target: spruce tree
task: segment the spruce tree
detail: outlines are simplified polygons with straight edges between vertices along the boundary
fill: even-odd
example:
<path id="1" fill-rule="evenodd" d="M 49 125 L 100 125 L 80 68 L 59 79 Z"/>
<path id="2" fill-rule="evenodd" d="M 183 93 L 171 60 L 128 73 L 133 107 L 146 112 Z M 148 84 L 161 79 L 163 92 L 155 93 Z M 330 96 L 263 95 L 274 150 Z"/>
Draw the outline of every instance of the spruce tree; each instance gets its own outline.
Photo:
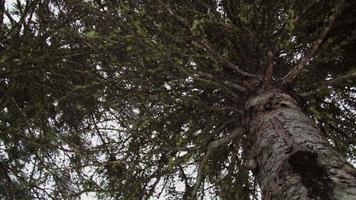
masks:
<path id="1" fill-rule="evenodd" d="M 261 198 L 267 200 L 301 199 L 350 200 L 356 198 L 356 169 L 346 160 L 355 160 L 356 128 L 355 68 L 356 62 L 356 4 L 350 1 L 330 0 L 292 1 L 238 0 L 44 0 L 8 1 L 0 0 L 0 199 L 78 199 L 88 192 L 100 199 L 187 199 L 253 200 Z"/>

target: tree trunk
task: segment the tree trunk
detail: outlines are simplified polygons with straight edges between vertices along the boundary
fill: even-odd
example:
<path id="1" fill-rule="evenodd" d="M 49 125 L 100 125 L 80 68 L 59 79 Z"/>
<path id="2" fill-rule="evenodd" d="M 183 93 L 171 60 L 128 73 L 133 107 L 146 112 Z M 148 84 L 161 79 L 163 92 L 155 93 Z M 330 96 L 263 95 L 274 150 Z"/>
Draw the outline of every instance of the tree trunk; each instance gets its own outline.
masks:
<path id="1" fill-rule="evenodd" d="M 250 134 L 254 137 L 252 151 L 253 158 L 256 162 L 255 173 L 260 187 L 262 191 L 263 200 L 339 200 L 356 200 L 356 170 L 338 153 L 334 150 L 318 127 L 301 110 L 297 102 L 289 95 L 284 93 L 279 90 L 271 90 L 250 99 L 246 105 L 249 112 L 249 118 Z"/>

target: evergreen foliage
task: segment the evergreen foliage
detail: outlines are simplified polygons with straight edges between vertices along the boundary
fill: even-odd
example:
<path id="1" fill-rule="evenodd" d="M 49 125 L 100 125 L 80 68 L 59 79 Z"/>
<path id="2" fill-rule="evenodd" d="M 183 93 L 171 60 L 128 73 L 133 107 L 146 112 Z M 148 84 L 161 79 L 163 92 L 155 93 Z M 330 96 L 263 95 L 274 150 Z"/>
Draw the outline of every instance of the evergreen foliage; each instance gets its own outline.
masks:
<path id="1" fill-rule="evenodd" d="M 331 144 L 342 154 L 351 159 L 355 159 L 356 129 L 356 67 L 356 4 L 349 1 L 304 0 L 300 1 L 232 0 L 34 0 L 7 2 L 0 0 L 0 199 L 75 199 L 87 192 L 93 192 L 101 199 L 159 199 L 191 199 L 195 192 L 200 199 L 244 200 L 256 198 L 257 190 L 252 173 L 242 165 L 248 161 L 251 142 L 248 132 L 243 130 L 245 115 L 245 102 L 262 86 L 262 80 L 267 71 L 266 65 L 274 65 L 271 85 L 282 88 L 295 95 L 311 118 L 321 127 Z M 295 80 L 285 76 L 309 56 Z"/>

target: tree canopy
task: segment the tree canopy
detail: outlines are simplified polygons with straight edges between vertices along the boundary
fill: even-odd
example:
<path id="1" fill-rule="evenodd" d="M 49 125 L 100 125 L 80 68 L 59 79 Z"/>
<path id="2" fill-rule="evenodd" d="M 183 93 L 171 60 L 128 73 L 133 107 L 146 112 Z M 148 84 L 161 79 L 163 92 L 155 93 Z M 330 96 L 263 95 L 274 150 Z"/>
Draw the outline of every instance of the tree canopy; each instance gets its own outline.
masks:
<path id="1" fill-rule="evenodd" d="M 349 1 L 303 0 L 299 1 L 235 0 L 121 0 L 20 0 L 12 2 L 1 0 L 0 11 L 0 199 L 75 199 L 87 192 L 94 192 L 100 199 L 188 199 L 195 194 L 201 199 L 254 199 L 259 194 L 253 175 L 245 166 L 249 156 L 251 138 L 243 126 L 245 118 L 245 103 L 258 88 L 266 86 L 257 81 L 270 76 L 270 85 L 281 85 L 298 99 L 306 112 L 324 132 L 331 145 L 349 159 L 355 159 L 356 129 L 356 87 L 356 4 Z"/>

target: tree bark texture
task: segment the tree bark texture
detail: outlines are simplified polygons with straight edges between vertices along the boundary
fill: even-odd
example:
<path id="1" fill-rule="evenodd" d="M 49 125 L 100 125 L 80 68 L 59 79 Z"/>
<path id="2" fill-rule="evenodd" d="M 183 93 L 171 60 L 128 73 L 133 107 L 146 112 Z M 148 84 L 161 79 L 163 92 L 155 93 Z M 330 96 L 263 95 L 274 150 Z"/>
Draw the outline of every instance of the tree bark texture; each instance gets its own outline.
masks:
<path id="1" fill-rule="evenodd" d="M 255 173 L 261 189 L 263 200 L 356 200 L 356 169 L 348 163 L 345 158 L 333 149 L 321 131 L 310 118 L 303 113 L 295 99 L 279 90 L 271 90 L 250 99 L 246 105 L 249 115 L 249 130 L 254 139 L 254 143 L 252 149 L 252 156 L 256 163 Z"/>

